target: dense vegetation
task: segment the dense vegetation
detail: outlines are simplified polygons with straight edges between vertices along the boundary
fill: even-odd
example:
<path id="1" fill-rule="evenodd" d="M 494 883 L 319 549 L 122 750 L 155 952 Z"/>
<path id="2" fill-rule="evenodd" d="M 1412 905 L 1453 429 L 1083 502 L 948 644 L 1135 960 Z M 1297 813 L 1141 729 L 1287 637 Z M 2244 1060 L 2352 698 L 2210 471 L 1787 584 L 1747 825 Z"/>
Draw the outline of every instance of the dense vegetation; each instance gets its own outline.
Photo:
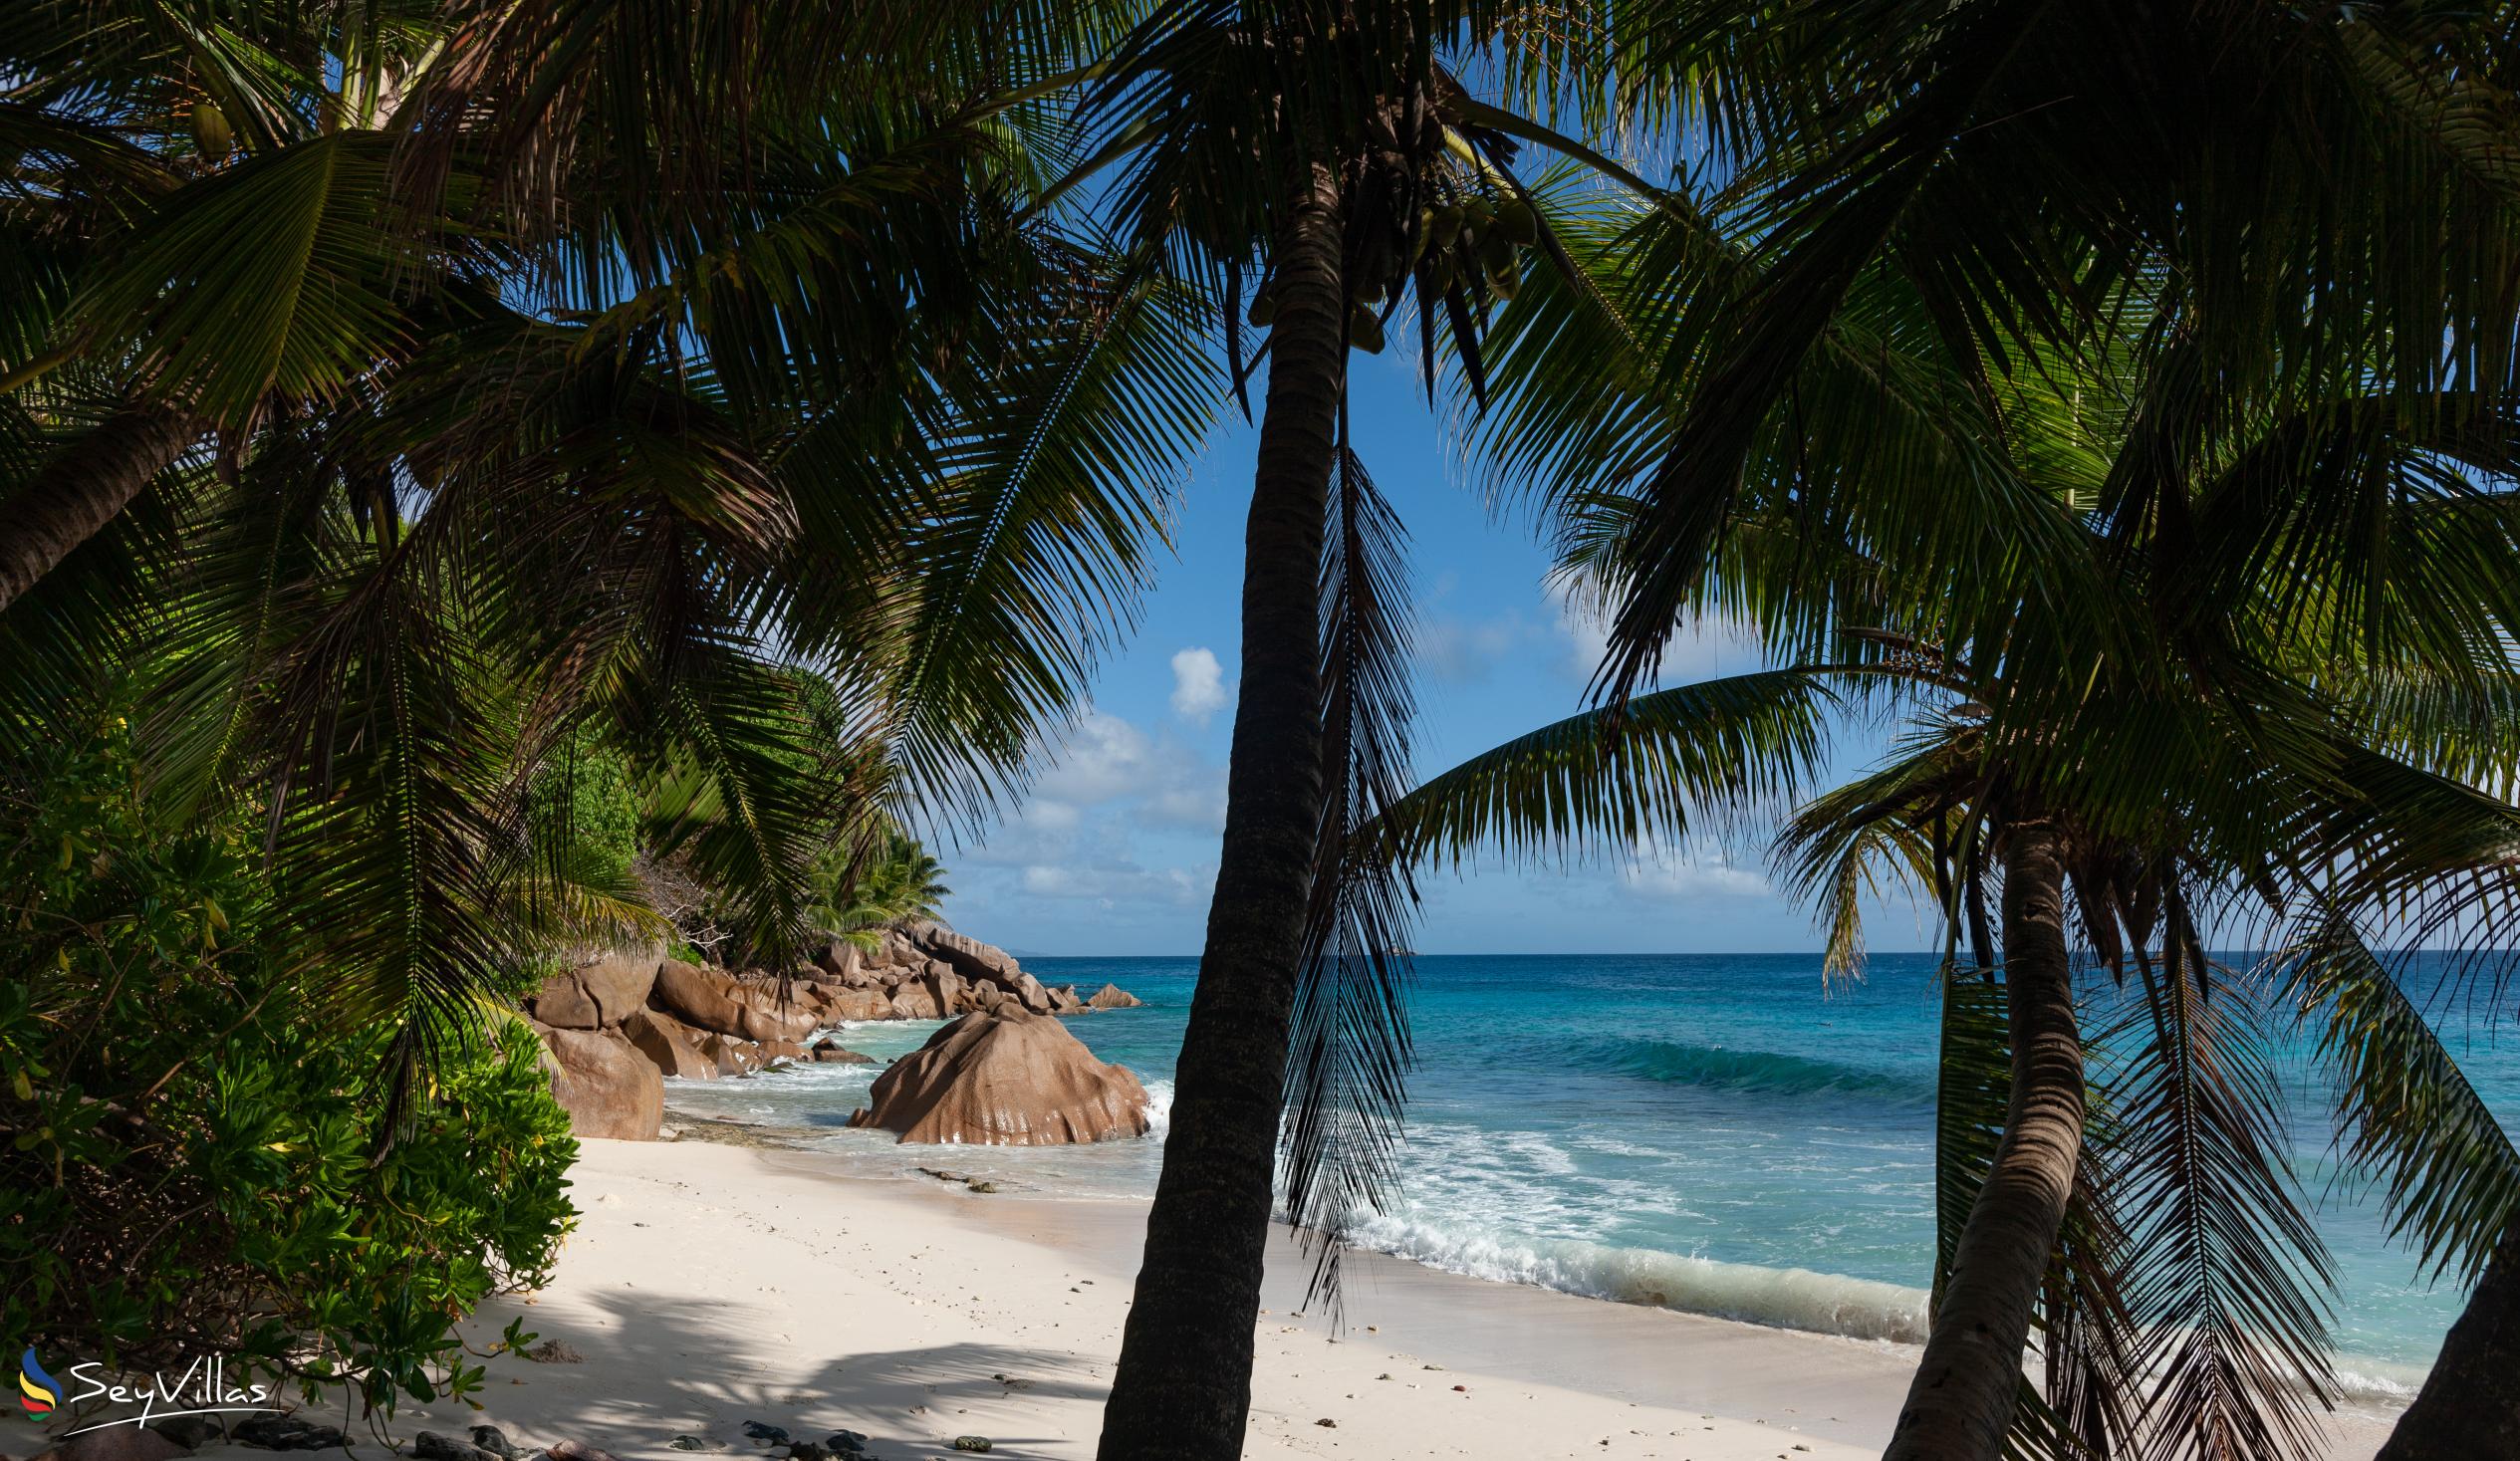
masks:
<path id="1" fill-rule="evenodd" d="M 202 1354 L 224 1354 L 239 1378 L 262 1370 L 309 1383 L 345 1382 L 364 1403 L 388 1414 L 397 1399 L 466 1394 L 483 1376 L 448 1326 L 494 1289 L 542 1282 L 574 1217 L 563 1192 L 576 1148 L 540 1064 L 541 1046 L 518 1020 L 486 1010 L 437 1056 L 424 1087 L 389 1097 L 380 1080 L 395 1034 L 310 1018 L 324 971 L 294 963 L 292 871 L 258 857 L 256 821 L 245 812 L 175 818 L 142 788 L 128 719 L 114 715 L 10 779 L 0 797 L 0 906 L 12 926 L 10 978 L 0 989 L 0 1078 L 8 1082 L 0 1162 L 0 1324 L 42 1351 L 177 1373 Z"/>
<path id="2" fill-rule="evenodd" d="M 1160 1186 L 1102 1445 L 1107 1459 L 1240 1454 L 1265 1228 L 1279 1196 L 1325 1242 L 1384 1195 L 1404 1093 L 1408 879 L 1428 858 L 1678 841 L 1697 819 L 1793 806 L 1779 855 L 1827 911 L 1836 970 L 1859 964 L 1858 888 L 1904 875 L 1938 908 L 1948 955 L 1936 1319 L 1893 1455 L 2300 1455 L 2326 1390 L 2318 1245 L 2272 1143 L 2249 1017 L 2206 945 L 2219 925 L 2283 950 L 2261 976 L 2322 1030 L 2351 1155 L 2477 1299 L 2393 1452 L 2481 1454 L 2520 1430 L 2520 1162 L 2391 973 L 2394 946 L 2449 945 L 2456 987 L 2505 998 L 2485 956 L 2516 923 L 2520 414 L 2520 126 L 2509 7 L 1660 0 L 1577 8 L 1493 0 L 517 6 L 482 0 L 29 0 L 0 14 L 0 870 L 6 873 L 7 1252 L 43 1256 L 6 1301 L 30 1334 L 142 1358 L 151 1333 L 209 1337 L 384 1394 L 466 1384 L 443 1329 L 491 1284 L 548 1262 L 567 1147 L 517 1046 L 481 1001 L 589 941 L 664 939 L 765 968 L 930 910 L 943 888 L 913 833 L 974 828 L 1082 706 L 1099 648 L 1129 625 L 1181 469 L 1224 409 L 1257 417 L 1227 828 Z M 1593 705 L 1412 791 L 1406 534 L 1348 435 L 1347 363 L 1401 341 L 1464 415 L 1475 456 L 1614 625 Z M 1670 636 L 1712 613 L 1755 622 L 1774 667 L 1705 685 L 1657 683 Z M 2143 991 L 2120 1086 L 2096 1085 L 2071 981 L 2087 962 Z M 1902 726 L 1893 756 L 1856 785 L 1815 789 L 1825 739 L 1850 704 Z M 516 1163 L 464 1184 L 445 1158 L 463 1140 Z"/>

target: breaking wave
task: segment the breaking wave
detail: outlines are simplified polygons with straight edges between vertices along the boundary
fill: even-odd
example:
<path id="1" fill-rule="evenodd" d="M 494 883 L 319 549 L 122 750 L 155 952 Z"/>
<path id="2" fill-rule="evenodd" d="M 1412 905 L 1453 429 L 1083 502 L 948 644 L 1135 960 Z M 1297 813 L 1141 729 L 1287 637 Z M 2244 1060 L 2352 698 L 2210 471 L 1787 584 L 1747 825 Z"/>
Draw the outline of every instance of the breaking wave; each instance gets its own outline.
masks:
<path id="1" fill-rule="evenodd" d="M 1856 1095 L 1905 1105 L 1929 1106 L 1934 1095 L 1928 1084 L 1894 1073 L 1793 1055 L 1650 1040 L 1625 1040 L 1592 1049 L 1587 1063 L 1596 1067 L 1658 1082 L 1761 1095 Z"/>
<path id="2" fill-rule="evenodd" d="M 1468 1277 L 1544 1288 L 1604 1300 L 1858 1339 L 1919 1343 L 1925 1335 L 1925 1291 L 1791 1268 L 1771 1268 L 1568 1239 L 1498 1239 L 1495 1235 L 1457 1228 L 1414 1214 L 1368 1216 L 1352 1233 L 1356 1245 Z"/>

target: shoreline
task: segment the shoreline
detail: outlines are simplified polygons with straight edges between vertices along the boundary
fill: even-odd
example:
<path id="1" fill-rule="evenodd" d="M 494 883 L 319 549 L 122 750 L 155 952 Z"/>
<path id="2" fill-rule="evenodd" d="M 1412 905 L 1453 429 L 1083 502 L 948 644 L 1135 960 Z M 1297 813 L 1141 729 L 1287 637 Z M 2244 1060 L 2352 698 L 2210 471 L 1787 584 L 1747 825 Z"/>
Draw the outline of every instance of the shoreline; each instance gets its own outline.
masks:
<path id="1" fill-rule="evenodd" d="M 1829 1351 L 1894 1357 L 1897 1383 L 1880 1408 L 1892 1417 L 1921 1349 L 1921 1340 L 1699 1309 L 1476 1272 L 1413 1253 L 1356 1248 L 1342 1259 L 1357 1314 L 1379 1290 L 1399 1294 L 1417 1311 L 1441 1303 L 1450 1311 L 1494 1307 L 1496 1293 L 1547 1296 L 1522 1321 L 1592 1329 L 1626 1323 L 1621 1339 L 1650 1345 L 1670 1339 L 1647 1315 L 1687 1325 L 1718 1325 L 1717 1337 L 1785 1336 L 1822 1344 Z M 1079 1216 L 1096 1237 L 1091 1244 L 1049 1225 L 1035 1240 L 1101 1266 L 1121 1283 L 1133 1282 L 1147 1199 L 1134 1196 L 1074 1195 L 1035 1185 L 1011 1185 L 1001 1176 L 993 1196 L 1000 1202 L 1048 1205 Z M 792 1126 L 670 1109 L 667 1120 L 687 1140 L 727 1142 L 788 1154 L 799 1172 L 844 1184 L 955 1195 L 955 1184 L 837 1169 L 841 1159 L 817 1148 L 830 1134 L 817 1126 Z M 2340 1355 L 2336 1374 L 2345 1391 L 2327 1421 L 2346 1446 L 2327 1453 L 2328 1461 L 2354 1461 L 2377 1450 L 2422 1378 L 2388 1363 Z M 1275 1227 L 1264 1304 L 1282 1318 L 1303 1304 L 1304 1285 L 1289 1273 L 1309 1273 L 1312 1259 L 1297 1252 L 1291 1228 Z M 1580 1386 L 1603 1384 L 1599 1364 L 1559 1365 L 1552 1349 L 1525 1344 L 1483 1356 L 1514 1373 Z M 1810 1279 L 1834 1285 L 1893 1288 L 1817 1271 L 1772 1269 L 1704 1260 L 1711 1268 L 1764 1277 L 1779 1286 Z M 958 1167 L 984 1149 L 937 1147 L 937 1162 Z M 1868 1443 L 1876 1450 L 1888 1439 L 1887 1419 Z M 1594 1310 L 1638 1317 L 1624 1322 L 1591 1317 Z M 1691 1261 L 1655 1251 L 1655 1258 Z M 1440 1327 L 1457 1325 L 1449 1312 Z"/>
<path id="2" fill-rule="evenodd" d="M 676 1461 L 680 1434 L 736 1454 L 764 1454 L 739 1429 L 755 1419 L 812 1439 L 843 1427 L 865 1433 L 879 1461 L 949 1457 L 955 1435 L 989 1436 L 996 1455 L 1075 1461 L 1091 1458 L 1142 1233 L 1144 1201 L 1032 1197 L 847 1174 L 767 1128 L 681 1117 L 681 1139 L 652 1143 L 586 1140 L 574 1178 L 583 1218 L 547 1291 L 488 1302 L 466 1329 L 479 1349 L 513 1317 L 584 1355 L 581 1365 L 494 1361 L 478 1415 L 444 1403 L 403 1409 L 396 1434 L 493 1422 L 524 1446 L 574 1437 L 629 1461 Z M 1331 1458 L 1629 1457 L 1654 1461 L 1845 1461 L 1878 1455 L 1905 1390 L 1915 1348 L 1722 1320 L 1454 1275 L 1380 1253 L 1349 1256 L 1345 1330 L 1334 1337 L 1320 1314 L 1298 1314 L 1309 1266 L 1281 1229 L 1263 1293 L 1247 1456 Z M 2333 1417 L 2328 1461 L 2364 1461 L 2387 1436 L 2384 1421 Z M 232 1461 L 268 1454 L 224 1447 Z"/>

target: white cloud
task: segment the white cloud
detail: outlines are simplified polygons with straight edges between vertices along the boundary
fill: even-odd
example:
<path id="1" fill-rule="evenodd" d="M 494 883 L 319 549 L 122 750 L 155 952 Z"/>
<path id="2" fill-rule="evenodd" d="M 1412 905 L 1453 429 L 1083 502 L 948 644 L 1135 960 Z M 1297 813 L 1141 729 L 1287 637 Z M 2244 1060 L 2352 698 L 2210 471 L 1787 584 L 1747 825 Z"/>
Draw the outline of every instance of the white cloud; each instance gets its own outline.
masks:
<path id="1" fill-rule="evenodd" d="M 1021 885 L 1023 892 L 1034 896 L 1093 900 L 1108 910 L 1127 904 L 1157 903 L 1193 907 L 1201 894 L 1198 878 L 1179 866 L 1154 871 L 1123 861 L 1104 865 L 1031 864 L 1022 868 Z"/>
<path id="2" fill-rule="evenodd" d="M 1024 820 L 1042 831 L 1074 828 L 1081 808 L 1116 806 L 1148 825 L 1207 831 L 1222 830 L 1226 780 L 1223 768 L 1205 761 L 1191 748 L 1169 737 L 1153 738 L 1129 721 L 1100 711 L 1087 714 L 1038 786 L 1035 808 L 1051 808 L 1048 819 L 1029 812 Z"/>
<path id="3" fill-rule="evenodd" d="M 1178 650 L 1169 660 L 1175 681 L 1169 702 L 1175 713 L 1202 726 L 1227 702 L 1220 662 L 1212 650 L 1202 645 Z"/>
<path id="4" fill-rule="evenodd" d="M 1659 901 L 1690 903 L 1764 896 L 1771 888 L 1760 872 L 1737 865 L 1728 851 L 1712 839 L 1696 838 L 1682 849 L 1664 850 L 1648 840 L 1639 843 L 1621 874 L 1622 887 L 1634 894 Z"/>
<path id="5" fill-rule="evenodd" d="M 1041 796 L 1072 805 L 1100 805 L 1141 789 L 1156 752 L 1152 741 L 1132 722 L 1096 710 L 1083 717 L 1039 784 Z"/>

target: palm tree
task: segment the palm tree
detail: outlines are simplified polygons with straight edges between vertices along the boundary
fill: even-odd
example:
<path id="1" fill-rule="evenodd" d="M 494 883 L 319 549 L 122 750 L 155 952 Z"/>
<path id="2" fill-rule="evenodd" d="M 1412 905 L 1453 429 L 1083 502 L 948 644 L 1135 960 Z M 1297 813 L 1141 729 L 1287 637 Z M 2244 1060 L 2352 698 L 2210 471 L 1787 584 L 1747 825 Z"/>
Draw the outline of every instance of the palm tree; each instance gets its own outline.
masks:
<path id="1" fill-rule="evenodd" d="M 787 969 L 805 932 L 814 852 L 885 811 L 967 818 L 1019 779 L 1032 743 L 1076 712 L 1098 644 L 1131 603 L 1163 515 L 1160 482 L 1205 418 L 1210 392 L 1160 280 L 1113 291 L 1073 243 L 1014 224 L 1045 164 L 1023 107 L 976 102 L 1063 62 L 922 24 L 918 7 L 794 15 L 767 29 L 744 7 L 650 8 L 317 4 L 187 25 L 180 8 L 45 2 L 0 21 L 12 140 L 8 257 L 27 271 L 0 328 L 0 480 L 43 530 L 14 540 L 0 583 L 0 752 L 35 765 L 57 724 L 120 675 L 147 675 L 149 772 L 203 799 L 245 796 L 268 809 L 275 858 L 306 879 L 306 955 L 354 1011 L 405 1022 L 416 1052 L 501 971 L 513 929 L 527 789 L 553 748 L 584 732 L 623 752 L 654 795 L 656 846 L 734 896 L 765 963 Z"/>
<path id="2" fill-rule="evenodd" d="M 853 860 L 836 848 L 823 864 L 825 880 L 818 916 L 839 938 L 865 949 L 880 948 L 883 931 L 917 920 L 935 918 L 939 902 L 952 892 L 943 881 L 944 867 L 915 840 L 892 830 L 885 832 L 877 851 Z"/>
<path id="3" fill-rule="evenodd" d="M 1478 390 L 1480 328 L 1491 306 L 1522 288 L 1522 250 L 1548 244 L 1513 162 L 1523 140 L 1549 146 L 1636 187 L 1643 184 L 1582 142 L 1475 98 L 1448 60 L 1475 56 L 1513 97 L 1546 94 L 1550 75 L 1501 14 L 1482 6 L 1292 3 L 1158 4 L 1091 70 L 1075 105 L 1085 162 L 1047 191 L 1103 222 L 1134 269 L 1192 280 L 1217 311 L 1236 397 L 1265 355 L 1269 365 L 1245 544 L 1241 667 L 1218 872 L 1142 1264 L 1102 1435 L 1102 1457 L 1232 1457 L 1241 1454 L 1259 1291 L 1280 1148 L 1287 1154 L 1289 1210 L 1322 1243 L 1315 1283 L 1335 1299 L 1337 1238 L 1358 1202 L 1378 1198 L 1407 1056 L 1397 1008 L 1410 893 L 1387 865 L 1351 858 L 1349 835 L 1396 796 L 1406 757 L 1405 573 L 1400 529 L 1349 441 L 1346 374 L 1350 350 L 1375 353 L 1409 298 L 1431 401 L 1441 335 Z M 1266 334 L 1246 359 L 1245 324 Z"/>
<path id="4" fill-rule="evenodd" d="M 2171 1367 L 2147 1422 L 2197 1436 L 2303 1436 L 2290 1373 L 2316 1373 L 2317 1311 L 2289 1297 L 2287 1244 L 2315 1266 L 2316 1241 L 2268 1170 L 2239 1032 L 2180 989 L 2208 969 L 2194 909 L 2216 887 L 2328 890 L 2342 864 L 2364 883 L 2402 891 L 2447 868 L 2446 852 L 2508 852 L 2511 809 L 2426 770 L 2443 745 L 2473 746 L 2447 714 L 2382 724 L 2359 686 L 2371 672 L 2425 665 L 2459 688 L 2509 674 L 2458 646 L 2505 642 L 2508 587 L 2476 569 L 2505 555 L 2512 524 L 2441 457 L 2491 480 L 2512 471 L 2508 426 L 2442 429 L 2488 406 L 2469 398 L 2414 403 L 2394 429 L 2375 426 L 2358 381 L 2340 380 L 2327 400 L 2225 398 L 2227 447 L 2179 485 L 2194 577 L 2159 578 L 2149 532 L 2127 533 L 2105 508 L 2108 485 L 2135 468 L 2158 375 L 2140 351 L 2099 340 L 1990 381 L 1950 358 L 1929 298 L 1902 278 L 1876 275 L 1846 297 L 1730 497 L 1719 556 L 1691 591 L 1691 609 L 1742 613 L 1805 667 L 1616 701 L 1432 781 L 1392 819 L 1401 852 L 1596 836 L 1627 841 L 1688 815 L 1701 788 L 1673 778 L 1699 734 L 1729 748 L 1745 706 L 1795 731 L 1811 723 L 1816 683 L 1907 683 L 1961 715 L 1883 775 L 1817 805 L 1800 831 L 1807 884 L 1832 891 L 1844 939 L 1867 861 L 1890 855 L 1931 884 L 1950 931 L 2000 974 L 2009 1029 L 1974 1038 L 2012 1064 L 1983 1122 L 1983 1175 L 1946 1192 L 1936 1322 L 1892 1454 L 1991 1456 L 2023 1421 L 2109 1432 L 2133 1369 L 2057 1359 L 2060 1333 L 2117 1342 L 2082 1295 L 2045 1295 L 2059 1251 L 2144 1262 L 2148 1234 L 2118 1240 L 2087 1198 L 2086 1076 L 2068 961 L 2071 925 L 2104 952 L 2164 946 L 2148 1002 L 2158 1079 L 2190 1094 L 2218 1068 L 2230 1083 L 2212 1101 L 2155 1099 L 2158 1143 L 2187 1156 L 2136 1164 L 2137 1180 L 2174 1170 L 2192 1185 L 2157 1201 L 2202 1214 L 2225 1196 L 2272 1223 L 2272 1247 L 2220 1234 L 2228 1264 L 2140 1288 L 2136 1352 Z M 1716 231 L 1663 220 L 1587 236 L 1572 219 L 1557 228 L 1588 269 L 1585 309 L 1517 301 L 1491 340 L 1496 458 L 1572 507 L 1561 533 L 1572 564 L 1615 596 L 1660 561 L 1634 548 L 1651 529 L 1655 487 L 1629 474 L 1688 427 L 1699 337 L 1668 283 L 1677 274 L 1719 275 L 1740 257 Z M 2036 1320 L 2050 1339 L 2050 1416 L 2020 1407 L 2017 1358 Z M 2339 542 L 2321 517 L 2336 469 L 2357 472 L 2359 542 Z M 2444 532 L 2465 544 L 2413 577 L 2385 555 L 2447 548 Z M 2280 534 L 2293 555 L 2217 557 L 2258 533 Z M 1800 740 L 1787 736 L 1766 788 L 1801 770 Z M 2264 1340 L 2226 1320 L 2252 1306 L 2274 1318 Z M 2172 1118 L 2200 1109 L 2226 1117 L 2213 1132 Z"/>

